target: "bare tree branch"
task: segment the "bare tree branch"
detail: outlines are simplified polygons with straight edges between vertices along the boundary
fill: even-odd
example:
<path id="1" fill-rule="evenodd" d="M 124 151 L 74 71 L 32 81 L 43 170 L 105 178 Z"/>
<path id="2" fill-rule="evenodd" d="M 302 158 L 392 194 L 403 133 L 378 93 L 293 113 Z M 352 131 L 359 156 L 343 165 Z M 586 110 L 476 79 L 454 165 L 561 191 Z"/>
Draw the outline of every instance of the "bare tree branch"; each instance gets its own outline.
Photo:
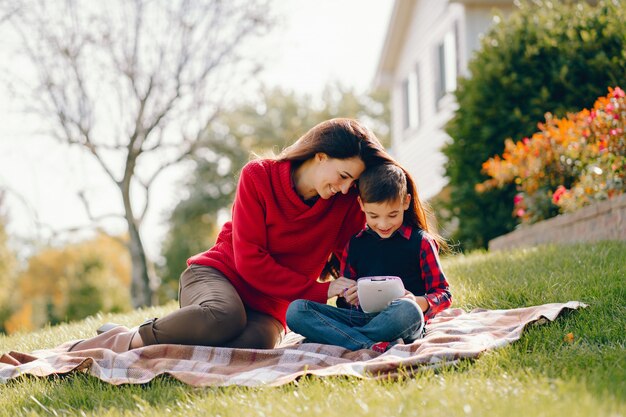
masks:
<path id="1" fill-rule="evenodd" d="M 1 15 L 0 16 L 0 24 L 2 24 L 6 21 L 10 19 L 13 15 L 19 12 L 21 8 L 21 5 L 17 2 L 12 2 L 14 3 L 8 4 L 7 10 Z"/>
<path id="2" fill-rule="evenodd" d="M 98 223 L 105 219 L 112 218 L 124 220 L 125 218 L 124 216 L 118 213 L 112 213 L 95 216 L 91 210 L 91 206 L 85 194 L 84 190 L 80 190 L 77 194 L 82 203 L 89 218 L 92 223 Z"/>
<path id="3" fill-rule="evenodd" d="M 198 148 L 202 129 L 213 121 L 230 87 L 221 77 L 222 73 L 230 75 L 231 89 L 236 86 L 237 67 L 243 62 L 242 47 L 270 29 L 271 23 L 268 4 L 262 1 L 232 0 L 180 0 L 156 2 L 143 0 L 100 2 L 22 0 L 17 11 L 0 2 L 0 24 L 10 28 L 20 39 L 19 51 L 31 63 L 37 77 L 21 97 L 33 97 L 25 105 L 42 114 L 59 141 L 82 149 L 92 155 L 102 171 L 118 188 L 122 212 L 115 216 L 126 219 L 129 237 L 128 245 L 133 265 L 132 291 L 135 306 L 149 303 L 151 272 L 141 238 L 141 225 L 150 207 L 152 189 L 156 179 L 166 170 L 191 156 Z M 134 212 L 134 184 L 140 184 L 145 192 L 145 200 L 138 217 Z M 79 195 L 91 222 L 97 225 L 112 215 L 94 216 L 84 193 Z M 143 183 L 137 171 L 148 178 Z"/>

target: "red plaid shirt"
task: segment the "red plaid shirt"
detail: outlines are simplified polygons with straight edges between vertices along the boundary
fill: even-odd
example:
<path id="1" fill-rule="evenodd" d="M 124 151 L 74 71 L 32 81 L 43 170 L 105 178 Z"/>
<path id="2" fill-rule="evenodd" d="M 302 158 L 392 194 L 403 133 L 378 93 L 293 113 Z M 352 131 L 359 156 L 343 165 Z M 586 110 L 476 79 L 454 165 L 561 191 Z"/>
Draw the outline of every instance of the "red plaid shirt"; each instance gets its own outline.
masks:
<path id="1" fill-rule="evenodd" d="M 450 292 L 448 283 L 440 265 L 438 254 L 438 246 L 435 240 L 428 233 L 423 232 L 419 254 L 421 270 L 426 292 L 424 296 L 430 306 L 424 314 L 426 322 L 433 317 L 439 312 L 451 306 L 452 296 Z M 355 279 L 358 277 L 358 273 L 348 262 L 348 255 L 350 248 L 350 240 L 342 252 L 341 263 L 341 271 L 343 276 L 348 278 Z M 408 240 L 415 229 L 408 225 L 404 224 L 395 232 Z M 375 233 L 367 226 L 362 230 L 354 238 L 358 238 L 365 233 Z"/>

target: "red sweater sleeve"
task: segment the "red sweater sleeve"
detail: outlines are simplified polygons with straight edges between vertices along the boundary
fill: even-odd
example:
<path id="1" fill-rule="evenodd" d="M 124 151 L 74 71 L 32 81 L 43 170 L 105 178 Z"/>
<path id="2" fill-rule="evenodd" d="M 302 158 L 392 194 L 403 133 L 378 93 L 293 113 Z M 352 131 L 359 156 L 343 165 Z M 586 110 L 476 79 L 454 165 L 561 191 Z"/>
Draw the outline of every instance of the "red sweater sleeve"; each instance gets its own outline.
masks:
<path id="1" fill-rule="evenodd" d="M 319 283 L 298 272 L 278 264 L 268 251 L 267 232 L 265 220 L 265 208 L 263 203 L 262 192 L 268 185 L 255 183 L 255 176 L 263 175 L 260 169 L 255 169 L 255 166 L 249 164 L 242 170 L 232 211 L 233 243 L 234 259 L 237 270 L 247 283 L 259 291 L 268 295 L 289 301 L 301 298 L 326 303 L 329 283 Z"/>

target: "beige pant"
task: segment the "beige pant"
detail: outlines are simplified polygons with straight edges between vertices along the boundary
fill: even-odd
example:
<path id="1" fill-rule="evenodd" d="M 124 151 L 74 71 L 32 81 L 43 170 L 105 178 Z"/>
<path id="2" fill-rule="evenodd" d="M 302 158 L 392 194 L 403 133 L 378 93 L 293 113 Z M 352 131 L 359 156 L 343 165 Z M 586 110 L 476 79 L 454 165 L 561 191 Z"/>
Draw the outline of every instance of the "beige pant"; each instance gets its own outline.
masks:
<path id="1" fill-rule="evenodd" d="M 269 315 L 246 308 L 237 292 L 228 279 L 219 271 L 213 268 L 199 265 L 192 265 L 183 272 L 180 279 L 179 294 L 180 309 L 160 318 L 149 321 L 140 326 L 139 333 L 145 345 L 162 344 L 176 344 L 227 347 L 272 349 L 279 343 L 284 333 L 283 327 L 278 320 Z"/>

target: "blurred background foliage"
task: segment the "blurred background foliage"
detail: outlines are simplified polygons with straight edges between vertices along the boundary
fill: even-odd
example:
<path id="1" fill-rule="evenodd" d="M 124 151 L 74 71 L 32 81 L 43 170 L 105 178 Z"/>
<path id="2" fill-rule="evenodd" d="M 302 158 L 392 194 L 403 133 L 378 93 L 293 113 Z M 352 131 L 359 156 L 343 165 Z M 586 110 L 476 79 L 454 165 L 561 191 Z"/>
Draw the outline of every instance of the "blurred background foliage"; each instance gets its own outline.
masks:
<path id="1" fill-rule="evenodd" d="M 512 215 L 516 188 L 514 183 L 478 193 L 476 186 L 489 178 L 482 170 L 482 162 L 504 151 L 505 139 L 529 137 L 537 130 L 537 123 L 544 119 L 544 113 L 548 112 L 559 118 L 588 106 L 598 97 L 606 94 L 608 87 L 623 84 L 626 67 L 626 1 L 599 1 L 595 6 L 584 2 L 560 2 L 535 0 L 523 2 L 508 18 L 498 18 L 499 22 L 483 38 L 480 49 L 469 63 L 470 76 L 459 80 L 456 96 L 459 107 L 445 129 L 453 140 L 443 149 L 448 161 L 445 168 L 449 183 L 449 199 L 441 204 L 441 214 L 449 213 L 442 223 L 458 224 L 452 238 L 466 249 L 486 247 L 490 239 L 513 230 L 520 220 Z"/>
<path id="2" fill-rule="evenodd" d="M 4 331 L 4 323 L 11 314 L 14 309 L 16 304 L 13 296 L 16 283 L 17 266 L 18 264 L 15 253 L 11 249 L 8 244 L 8 238 L 5 227 L 6 223 L 6 218 L 3 211 L 3 194 L 0 192 L 0 331 Z"/>
<path id="3" fill-rule="evenodd" d="M 2 303 L 4 318 L 1 329 L 7 333 L 32 330 L 47 324 L 54 324 L 83 318 L 101 311 L 106 312 L 128 311 L 130 307 L 130 258 L 127 250 L 123 243 L 112 237 L 101 235 L 92 239 L 57 248 L 53 247 L 44 248 L 28 259 L 24 270 L 18 271 L 12 285 L 0 288 L 2 296 L 8 303 Z"/>

